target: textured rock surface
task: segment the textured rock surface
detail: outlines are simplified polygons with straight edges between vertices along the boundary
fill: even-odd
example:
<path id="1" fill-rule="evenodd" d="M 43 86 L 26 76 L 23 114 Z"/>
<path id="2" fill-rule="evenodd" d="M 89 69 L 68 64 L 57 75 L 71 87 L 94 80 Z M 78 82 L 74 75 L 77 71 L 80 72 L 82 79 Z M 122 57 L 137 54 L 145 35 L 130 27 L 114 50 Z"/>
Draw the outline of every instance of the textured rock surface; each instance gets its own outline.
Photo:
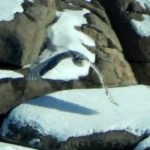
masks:
<path id="1" fill-rule="evenodd" d="M 13 20 L 9 22 L 0 22 L 0 63 L 6 63 L 21 66 L 32 62 L 35 61 L 44 42 L 46 34 L 45 35 L 46 30 L 46 26 L 54 19 L 55 15 L 55 1 L 53 0 L 38 0 L 33 3 L 29 2 L 27 2 L 23 3 L 24 13 L 18 14 L 16 14 L 14 20 Z"/>
<path id="2" fill-rule="evenodd" d="M 77 28 L 82 31 L 88 35 L 95 40 L 96 45 L 95 49 L 91 48 L 88 49 L 92 51 L 92 52 L 96 54 L 96 63 L 98 67 L 102 72 L 104 77 L 107 84 L 118 86 L 119 85 L 123 85 L 136 84 L 136 80 L 132 71 L 128 63 L 123 56 L 122 49 L 122 48 L 118 39 L 110 24 L 110 22 L 106 14 L 104 8 L 97 2 L 99 1 L 92 1 L 91 3 L 87 3 L 84 1 L 76 0 L 78 1 L 72 0 L 62 0 L 61 2 L 57 0 L 57 9 L 60 10 L 65 8 L 72 9 L 78 9 L 85 8 L 91 11 L 91 13 L 86 15 L 87 21 L 88 21 L 88 25 L 84 25 L 80 28 Z M 90 74 L 89 78 L 92 82 L 93 80 L 96 85 L 97 81 L 96 76 Z M 72 3 L 71 7 L 70 3 Z"/>
<path id="3" fill-rule="evenodd" d="M 132 63 L 132 66 L 133 70 L 135 73 L 138 79 L 138 82 L 141 84 L 150 85 L 150 63 Z"/>
<path id="4" fill-rule="evenodd" d="M 63 142 L 59 142 L 56 138 L 49 135 L 45 136 L 40 134 L 36 130 L 29 126 L 23 127 L 19 127 L 17 126 L 19 125 L 11 123 L 9 125 L 9 129 L 11 132 L 4 137 L 2 137 L 2 139 L 15 142 L 15 143 L 19 143 L 26 146 L 37 148 L 41 150 L 46 150 L 50 149 L 57 150 L 100 150 L 98 149 L 104 150 L 108 149 L 109 150 L 117 150 L 115 149 L 122 150 L 133 150 L 136 144 L 145 138 L 143 136 L 139 137 L 131 134 L 125 131 L 111 131 L 104 133 L 91 134 L 91 135 L 80 137 L 70 137 L 67 141 Z"/>
<path id="5" fill-rule="evenodd" d="M 106 0 L 100 0 L 100 2 L 105 8 L 113 26 L 120 40 L 123 47 L 125 56 L 127 60 L 131 63 L 132 68 L 139 83 L 148 84 L 149 84 L 150 77 L 146 75 L 148 71 L 148 70 L 143 69 L 146 68 L 143 66 L 148 66 L 150 61 L 150 37 L 143 37 L 137 34 L 135 30 L 132 27 L 130 21 L 131 19 L 135 19 L 139 21 L 143 20 L 142 14 L 145 14 L 150 15 L 150 10 L 148 9 L 143 9 L 140 5 L 139 3 L 135 2 L 132 0 L 116 0 L 112 1 Z"/>

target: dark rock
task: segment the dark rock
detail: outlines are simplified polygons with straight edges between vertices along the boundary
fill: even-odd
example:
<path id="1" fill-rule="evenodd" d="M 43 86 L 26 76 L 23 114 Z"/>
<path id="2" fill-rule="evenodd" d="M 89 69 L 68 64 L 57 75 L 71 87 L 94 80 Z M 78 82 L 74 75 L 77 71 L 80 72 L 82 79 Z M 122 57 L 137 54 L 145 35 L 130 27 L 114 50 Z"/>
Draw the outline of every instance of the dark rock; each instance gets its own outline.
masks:
<path id="1" fill-rule="evenodd" d="M 145 14 L 150 15 L 150 10 L 148 9 L 143 9 L 138 2 L 136 2 L 132 0 L 116 0 L 112 1 L 108 0 L 99 0 L 106 10 L 106 11 L 117 34 L 121 42 L 126 59 L 130 62 L 133 71 L 136 77 L 137 81 L 141 84 L 145 84 L 149 85 L 150 83 L 149 69 L 150 55 L 150 37 L 143 37 L 137 34 L 136 32 L 131 25 L 130 20 L 133 19 L 140 21 L 144 20 L 142 14 Z"/>
<path id="2" fill-rule="evenodd" d="M 122 150 L 133 150 L 134 146 L 143 138 L 131 134 L 125 131 L 109 131 L 105 133 L 100 133 L 87 136 L 75 138 L 69 138 L 65 144 L 62 144 L 64 145 L 60 147 L 60 150 L 95 150 L 117 150 L 115 149 Z"/>
<path id="3" fill-rule="evenodd" d="M 141 84 L 150 85 L 150 63 L 131 63 L 133 71 L 134 71 L 137 79 L 140 85 Z"/>
<path id="4" fill-rule="evenodd" d="M 33 3 L 29 2 L 27 2 L 23 3 L 24 13 L 16 14 L 14 19 L 13 20 L 8 22 L 4 21 L 0 21 L 0 46 L 1 44 L 0 51 L 0 63 L 4 63 L 14 65 L 20 66 L 31 63 L 36 60 L 42 46 L 44 42 L 46 35 L 46 26 L 54 19 L 55 15 L 55 1 L 53 0 L 38 0 Z"/>
<path id="5" fill-rule="evenodd" d="M 45 135 L 47 136 L 42 135 L 37 131 L 31 127 L 27 125 L 26 127 L 21 127 L 17 124 L 13 124 L 13 121 L 12 119 L 12 124 L 11 122 L 8 126 L 10 131 L 5 137 L 2 137 L 3 140 L 11 142 L 18 143 L 25 146 L 37 148 L 41 150 L 46 150 L 50 149 L 57 150 L 100 150 L 98 149 L 105 150 L 117 150 L 115 149 L 122 150 L 133 150 L 134 146 L 144 138 L 143 136 L 138 136 L 140 137 L 131 134 L 125 131 L 110 131 L 103 133 L 97 133 L 81 137 L 70 137 L 67 141 L 61 142 L 59 142 L 56 138 L 51 135 Z"/>
<path id="6" fill-rule="evenodd" d="M 144 62 L 142 63 L 150 62 L 150 37 L 143 37 L 137 34 L 135 30 L 133 28 L 130 22 L 131 19 L 142 21 L 143 19 L 142 15 L 143 13 L 148 15 L 150 14 L 150 10 L 143 10 L 141 6 L 136 2 L 132 0 L 116 0 L 112 1 L 108 0 L 99 0 L 106 10 L 108 15 L 115 30 L 118 35 L 122 45 L 124 49 L 124 53 L 126 58 L 130 61 L 139 62 Z"/>

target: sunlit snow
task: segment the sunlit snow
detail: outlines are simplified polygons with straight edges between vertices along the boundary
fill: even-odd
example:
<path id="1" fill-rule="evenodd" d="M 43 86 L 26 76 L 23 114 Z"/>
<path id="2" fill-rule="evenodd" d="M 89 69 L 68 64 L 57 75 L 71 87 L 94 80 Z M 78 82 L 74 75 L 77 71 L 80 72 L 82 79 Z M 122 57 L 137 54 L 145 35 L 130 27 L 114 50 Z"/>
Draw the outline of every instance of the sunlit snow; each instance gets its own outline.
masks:
<path id="1" fill-rule="evenodd" d="M 0 0 L 0 21 L 9 21 L 13 19 L 14 19 L 14 14 L 17 13 L 21 13 L 23 12 L 22 3 L 25 1 L 23 0 Z M 31 2 L 33 1 L 31 0 L 27 0 Z"/>
<path id="2" fill-rule="evenodd" d="M 146 148 L 150 148 L 150 137 L 149 137 L 145 139 L 139 143 L 138 144 L 135 148 L 134 150 L 146 150 Z"/>
<path id="3" fill-rule="evenodd" d="M 8 126 L 9 122 L 20 124 L 20 126 L 24 126 L 28 125 L 33 127 L 37 129 L 42 135 L 52 135 L 60 141 L 64 141 L 71 137 L 75 137 L 92 134 L 93 133 L 110 131 L 111 130 L 125 130 L 132 133 L 136 135 L 150 134 L 150 121 L 149 117 L 150 107 L 150 87 L 141 85 L 136 86 L 122 87 L 115 88 L 111 88 L 110 90 L 115 100 L 119 105 L 119 106 L 114 105 L 108 101 L 103 89 L 83 89 L 69 90 L 57 92 L 35 99 L 28 102 L 20 105 L 11 112 L 9 116 L 4 122 L 2 128 L 2 135 L 5 136 L 9 131 Z"/>
<path id="4" fill-rule="evenodd" d="M 88 46 L 95 46 L 95 42 L 89 37 L 85 34 L 75 29 L 75 27 L 80 27 L 84 24 L 87 24 L 86 17 L 85 19 L 84 15 L 91 12 L 85 9 L 81 10 L 67 10 L 67 9 L 62 12 L 57 12 L 58 18 L 57 22 L 51 26 L 48 27 L 48 36 L 55 47 L 56 50 L 72 50 L 77 51 L 83 54 L 86 54 L 89 59 L 93 62 L 95 58 L 94 54 L 92 55 L 91 55 L 92 53 L 84 46 L 82 45 L 84 44 Z M 49 46 L 50 50 L 52 48 L 50 44 Z"/>
<path id="5" fill-rule="evenodd" d="M 89 72 L 89 67 L 90 67 L 89 63 L 88 63 L 83 66 L 77 66 L 73 64 L 75 63 L 73 63 L 71 58 L 67 58 L 69 59 L 65 59 L 59 63 L 56 67 L 51 70 L 44 75 L 43 74 L 42 78 L 47 79 L 62 80 L 68 81 L 69 80 L 74 80 L 72 79 L 76 80 L 80 77 L 82 76 L 86 76 Z"/>
<path id="6" fill-rule="evenodd" d="M 143 9 L 150 10 L 150 0 L 135 0 L 135 2 L 138 2 L 140 4 Z"/>
<path id="7" fill-rule="evenodd" d="M 47 49 L 51 50 L 51 53 L 49 53 L 44 53 L 44 56 L 39 57 L 43 59 L 50 57 L 50 56 L 53 52 L 70 50 L 77 51 L 86 56 L 91 62 L 95 62 L 95 55 L 86 48 L 85 45 L 93 47 L 95 46 L 95 43 L 90 37 L 74 28 L 76 27 L 80 27 L 84 24 L 87 24 L 86 17 L 85 19 L 84 15 L 91 12 L 85 9 L 81 10 L 65 10 L 62 12 L 57 12 L 58 18 L 58 20 L 52 25 L 48 27 L 47 34 L 48 32 L 48 37 L 50 40 L 49 44 L 47 45 Z M 89 70 L 89 65 L 88 63 L 81 67 L 82 66 L 77 66 L 73 63 L 71 59 L 68 59 L 64 60 L 56 67 L 43 76 L 43 78 L 55 79 L 64 80 L 70 80 L 77 79 L 81 76 L 85 76 L 88 74 Z"/>
<path id="8" fill-rule="evenodd" d="M 138 34 L 143 37 L 149 37 L 150 35 L 150 16 L 148 15 L 143 15 L 145 14 L 142 15 L 144 19 L 141 21 L 140 21 L 133 19 L 131 20 L 131 24 L 133 28 L 136 32 Z"/>
<path id="9" fill-rule="evenodd" d="M 33 149 L 25 147 L 15 145 L 11 144 L 4 143 L 0 142 L 0 150 L 36 150 L 34 149 Z"/>
<path id="10" fill-rule="evenodd" d="M 14 71 L 8 70 L 0 70 L 0 79 L 9 78 L 20 78 L 25 77 L 23 75 Z"/>
<path id="11" fill-rule="evenodd" d="M 84 1 L 90 2 L 93 0 L 86 0 Z"/>

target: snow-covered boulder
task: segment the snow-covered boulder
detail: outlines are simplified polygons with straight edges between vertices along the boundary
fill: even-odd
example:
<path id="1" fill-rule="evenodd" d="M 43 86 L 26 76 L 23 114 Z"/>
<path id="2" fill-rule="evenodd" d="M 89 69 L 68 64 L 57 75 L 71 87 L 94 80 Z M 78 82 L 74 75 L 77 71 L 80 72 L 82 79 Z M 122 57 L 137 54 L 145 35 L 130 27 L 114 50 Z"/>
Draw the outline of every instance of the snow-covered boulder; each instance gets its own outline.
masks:
<path id="1" fill-rule="evenodd" d="M 51 23 L 55 16 L 55 1 L 53 0 L 39 0 L 35 1 L 29 0 L 23 1 L 25 0 L 14 0 L 13 2 L 10 0 L 5 0 L 5 3 L 1 0 L 0 3 L 1 3 L 0 8 L 0 59 L 0 63 L 4 63 L 12 65 L 16 65 L 21 66 L 32 62 L 36 60 L 40 50 L 45 40 L 46 34 L 46 28 L 47 24 Z"/>
<path id="2" fill-rule="evenodd" d="M 93 145 L 95 150 L 108 148 L 113 149 L 133 149 L 134 145 L 145 137 L 150 136 L 150 122 L 149 117 L 150 101 L 150 87 L 141 85 L 136 86 L 122 87 L 114 88 L 110 89 L 112 95 L 114 99 L 118 104 L 118 106 L 108 101 L 103 89 L 81 89 L 61 91 L 46 95 L 29 101 L 25 103 L 20 105 L 11 111 L 11 112 L 4 122 L 1 129 L 1 137 L 6 140 L 9 140 L 32 146 L 43 149 L 58 148 L 63 149 L 90 149 Z"/>
<path id="3" fill-rule="evenodd" d="M 37 150 L 35 149 L 25 147 L 12 144 L 11 144 L 0 142 L 0 148 L 3 150 Z"/>

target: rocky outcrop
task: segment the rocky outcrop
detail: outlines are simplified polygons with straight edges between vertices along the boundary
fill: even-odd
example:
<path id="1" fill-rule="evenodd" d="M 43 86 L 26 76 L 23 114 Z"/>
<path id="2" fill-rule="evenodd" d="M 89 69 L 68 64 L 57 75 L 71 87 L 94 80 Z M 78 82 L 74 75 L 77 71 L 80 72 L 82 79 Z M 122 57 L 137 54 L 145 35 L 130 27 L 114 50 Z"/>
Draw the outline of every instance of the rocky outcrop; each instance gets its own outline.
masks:
<path id="1" fill-rule="evenodd" d="M 0 63 L 13 65 L 20 66 L 27 64 L 29 64 L 36 60 L 38 55 L 45 40 L 46 34 L 46 26 L 54 19 L 55 15 L 55 1 L 53 0 L 37 0 L 32 3 L 27 1 L 22 4 L 22 6 L 24 9 L 24 13 L 16 14 L 15 13 L 15 18 L 11 21 L 5 22 L 7 21 L 1 21 L 0 24 Z M 2 64 L 1 67 L 3 67 Z"/>
<path id="2" fill-rule="evenodd" d="M 18 143 L 25 146 L 32 147 L 42 150 L 49 150 L 47 149 L 59 150 L 100 150 L 98 149 L 104 150 L 108 149 L 109 150 L 117 150 L 115 149 L 122 150 L 133 150 L 137 143 L 144 139 L 144 137 L 142 136 L 138 136 L 132 135 L 132 134 L 125 131 L 110 131 L 103 133 L 97 133 L 85 136 L 79 137 L 70 137 L 67 141 L 59 142 L 56 137 L 54 137 L 50 135 L 42 135 L 37 131 L 31 127 L 27 125 L 26 127 L 20 127 L 19 124 L 13 124 L 13 121 L 11 125 L 11 122 L 8 126 L 10 131 L 9 134 L 6 134 L 5 137 L 2 137 L 3 140 L 8 140 L 6 141 Z"/>
<path id="3" fill-rule="evenodd" d="M 106 10 L 117 33 L 118 34 L 124 48 L 124 53 L 125 51 L 126 57 L 130 60 L 138 61 L 142 61 L 144 62 L 147 60 L 149 60 L 148 56 L 149 50 L 148 51 L 149 43 L 149 37 L 143 37 L 138 34 L 137 33 L 134 29 L 131 24 L 131 19 L 135 19 L 138 21 L 142 21 L 144 18 L 142 16 L 143 11 L 139 3 L 135 2 L 132 0 L 117 0 L 113 1 L 105 0 L 107 1 L 100 0 L 100 3 L 102 3 Z M 147 13 L 148 15 L 148 11 L 147 9 Z"/>
<path id="4" fill-rule="evenodd" d="M 61 2 L 59 1 L 56 2 L 58 11 L 59 10 L 66 9 L 78 9 L 85 8 L 92 12 L 90 13 L 85 16 L 88 22 L 88 25 L 84 25 L 80 28 L 76 29 L 80 30 L 91 37 L 91 38 L 95 40 L 96 46 L 95 48 L 89 48 L 92 52 L 96 54 L 96 63 L 98 67 L 102 72 L 104 77 L 107 84 L 115 86 L 132 84 L 136 84 L 136 80 L 130 66 L 126 60 L 123 55 L 122 48 L 116 34 L 115 33 L 112 28 L 109 20 L 103 7 L 97 2 L 99 1 L 93 1 L 90 3 L 84 2 L 86 1 L 74 0 L 62 0 Z M 96 85 L 97 81 L 96 77 L 93 73 L 88 76 L 90 81 L 95 83 Z"/>
<path id="5" fill-rule="evenodd" d="M 148 72 L 147 68 L 146 71 L 144 68 L 148 66 L 149 66 L 150 60 L 150 36 L 148 36 L 140 35 L 135 27 L 135 24 L 131 21 L 137 21 L 141 24 L 145 19 L 143 15 L 147 15 L 147 18 L 150 14 L 150 10 L 149 8 L 145 6 L 145 9 L 138 1 L 128 0 L 116 0 L 112 1 L 108 0 L 99 0 L 106 10 L 106 11 L 117 34 L 120 40 L 124 50 L 123 49 L 126 58 L 130 63 L 134 72 L 139 83 L 148 84 L 149 84 L 149 76 L 147 76 Z"/>

